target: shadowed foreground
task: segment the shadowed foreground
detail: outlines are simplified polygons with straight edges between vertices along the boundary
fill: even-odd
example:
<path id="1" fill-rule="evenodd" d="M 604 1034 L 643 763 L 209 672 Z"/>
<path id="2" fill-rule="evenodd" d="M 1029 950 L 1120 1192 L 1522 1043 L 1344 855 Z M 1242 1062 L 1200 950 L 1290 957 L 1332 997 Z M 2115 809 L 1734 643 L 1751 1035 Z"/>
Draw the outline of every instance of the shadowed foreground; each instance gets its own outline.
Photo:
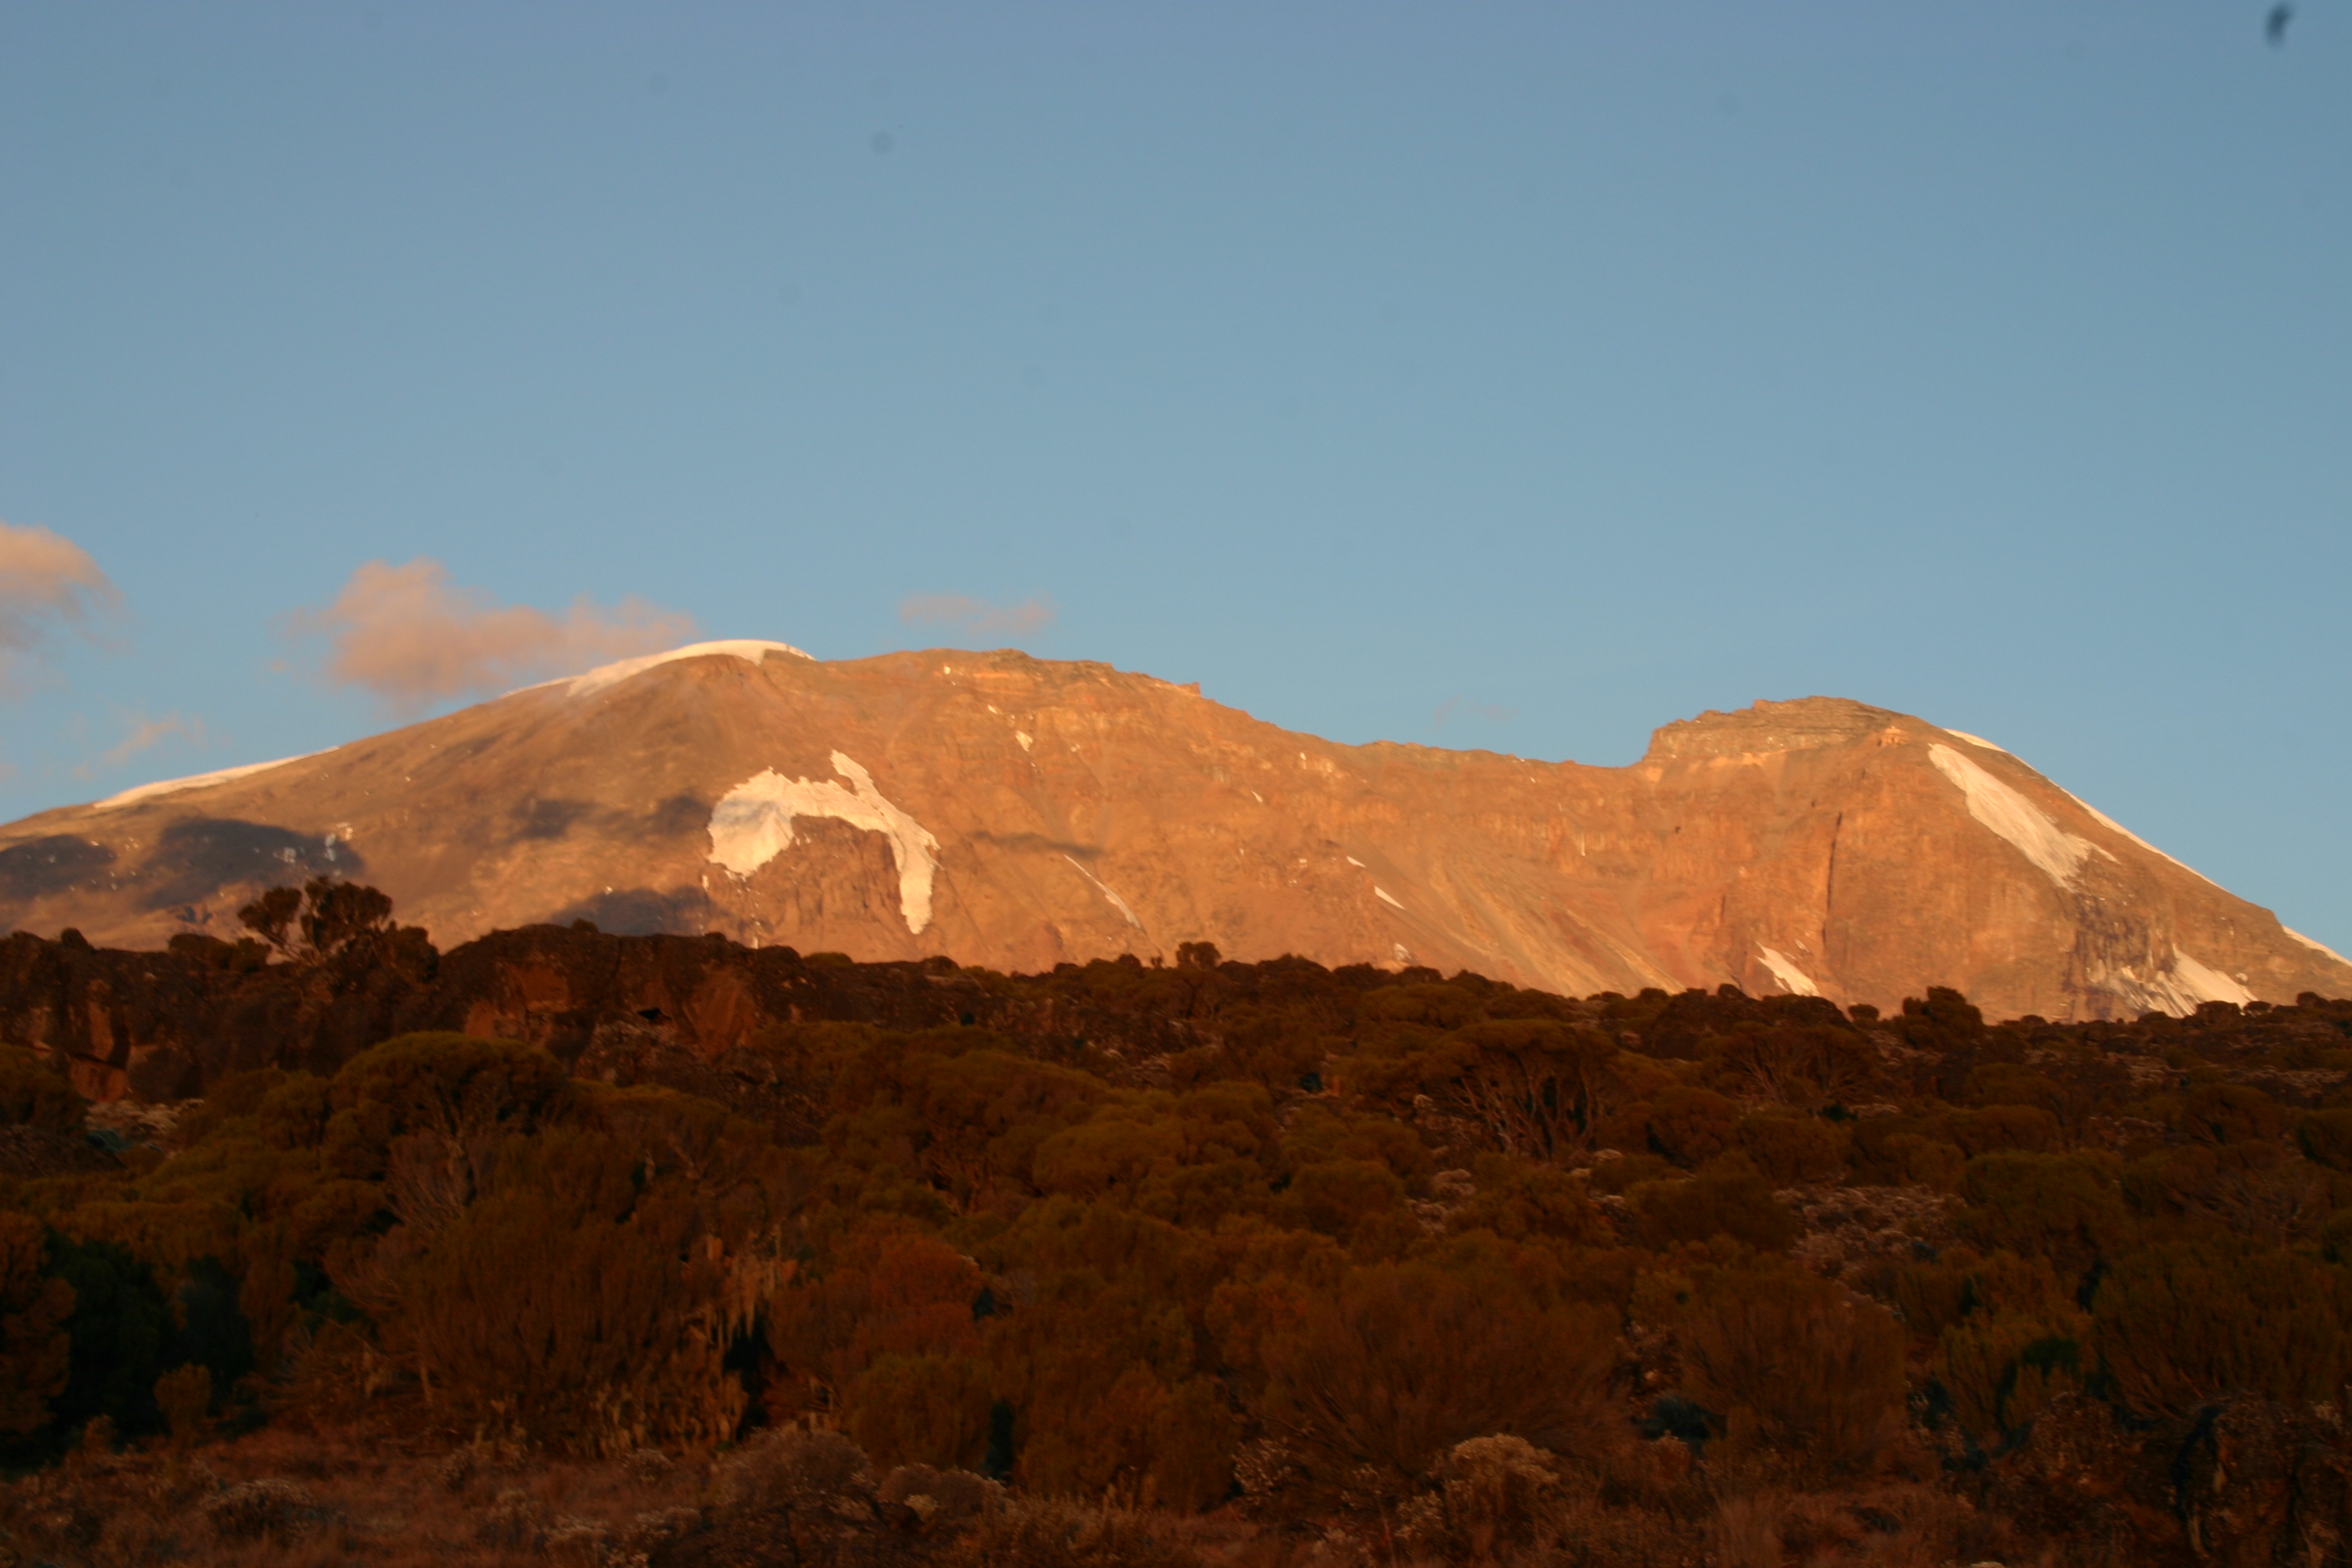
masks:
<path id="1" fill-rule="evenodd" d="M 1894 1013 L 1722 991 L 1566 998 L 1435 971 L 1227 963 L 1192 945 L 1169 968 L 1108 962 L 1031 976 L 772 952 L 724 1027 L 701 988 L 729 944 L 546 930 L 509 934 L 459 965 L 321 883 L 248 945 L 115 956 L 16 938 L 0 1009 L 20 1043 L 0 1050 L 0 1428 L 16 1478 L 0 1494 L 0 1546 L 22 1562 L 764 1563 L 2337 1563 L 2352 1528 L 2352 1447 L 2339 1423 L 2352 1357 L 2352 1003 L 2206 1006 L 2186 1020 L 1989 1026 L 1958 994 L 1934 989 Z M 114 1016 L 181 1051 L 186 1099 L 88 1102 L 93 983 Z"/>

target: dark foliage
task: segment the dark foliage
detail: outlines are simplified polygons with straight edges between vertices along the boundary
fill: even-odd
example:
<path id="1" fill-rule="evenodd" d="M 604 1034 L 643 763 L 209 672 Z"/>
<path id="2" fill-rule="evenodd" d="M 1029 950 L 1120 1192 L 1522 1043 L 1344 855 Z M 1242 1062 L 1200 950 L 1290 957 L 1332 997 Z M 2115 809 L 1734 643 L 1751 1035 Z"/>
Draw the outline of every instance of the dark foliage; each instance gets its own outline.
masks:
<path id="1" fill-rule="evenodd" d="M 90 1445 L 357 1424 L 403 1444 L 506 1444 L 583 1465 L 740 1442 L 701 1515 L 644 1538 L 651 1561 L 1178 1561 L 1165 1521 L 1219 1506 L 1454 1559 L 1583 1552 L 1590 1562 L 1856 1555 L 1880 1536 L 1923 1562 L 2000 1552 L 2006 1516 L 2059 1561 L 2095 1561 L 2095 1531 L 2126 1531 L 2132 1561 L 2193 1561 L 2200 1515 L 2172 1481 L 2219 1452 L 2267 1455 L 2296 1501 L 2264 1529 L 2263 1552 L 2288 1555 L 2351 1521 L 2317 1479 L 2352 1462 L 2330 1418 L 2352 1366 L 2352 1005 L 2315 998 L 2117 1024 L 1986 1023 L 1962 996 L 1935 989 L 1890 1016 L 1731 991 L 1564 999 L 1459 974 L 1229 961 L 1197 942 L 1164 969 L 1125 958 L 1030 976 L 551 927 L 497 935 L 441 956 L 368 889 L 321 879 L 257 900 L 242 944 L 182 938 L 167 953 L 115 953 L 16 935 L 0 951 L 0 1297 L 1 1418 L 21 1464 Z M 323 1526 L 323 1506 L 256 1480 L 205 1528 L 273 1550 Z M 545 1552 L 560 1532 L 519 1492 L 481 1538 Z M 2139 1500 L 2068 1517 L 2046 1494 L 2066 1474 Z"/>

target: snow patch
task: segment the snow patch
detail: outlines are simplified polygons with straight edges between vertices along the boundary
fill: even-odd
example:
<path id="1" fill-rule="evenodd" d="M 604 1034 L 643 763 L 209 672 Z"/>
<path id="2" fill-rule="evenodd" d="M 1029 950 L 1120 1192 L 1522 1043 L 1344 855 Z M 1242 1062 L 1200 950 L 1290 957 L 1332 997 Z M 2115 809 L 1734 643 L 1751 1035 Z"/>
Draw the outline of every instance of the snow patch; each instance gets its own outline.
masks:
<path id="1" fill-rule="evenodd" d="M 1349 864 L 1363 869 L 1366 864 L 1350 856 L 1343 856 Z"/>
<path id="2" fill-rule="evenodd" d="M 1817 986 L 1798 966 L 1795 962 L 1771 947 L 1759 944 L 1759 950 L 1765 965 L 1787 994 L 1816 997 L 1821 994 Z"/>
<path id="3" fill-rule="evenodd" d="M 1024 731 L 1017 730 L 1013 733 L 1017 742 L 1025 752 L 1030 752 L 1033 746 L 1033 737 Z"/>
<path id="4" fill-rule="evenodd" d="M 179 792 L 226 783 L 312 757 L 327 754 L 321 752 L 247 764 L 136 786 L 93 804 L 92 809 L 102 810 L 114 809 Z"/>
<path id="5" fill-rule="evenodd" d="M 1932 763 L 1963 791 L 1971 816 L 2020 851 L 2062 889 L 2071 889 L 2083 862 L 2095 847 L 2084 839 L 2064 830 L 2015 789 L 1994 777 L 1973 761 L 1949 747 L 1933 743 L 1929 748 Z"/>
<path id="6" fill-rule="evenodd" d="M 2341 963 L 2352 963 L 2352 960 L 2348 960 L 2327 946 L 2290 928 L 2285 928 L 2282 925 L 2282 930 L 2289 938 Z"/>
<path id="7" fill-rule="evenodd" d="M 836 750 L 829 759 L 836 772 L 852 782 L 848 790 L 836 782 L 788 779 L 771 768 L 729 791 L 715 806 L 708 827 L 714 847 L 709 858 L 740 881 L 795 842 L 793 821 L 797 816 L 829 817 L 888 837 L 899 873 L 901 912 L 911 933 L 919 934 L 930 921 L 933 884 L 937 868 L 938 840 L 914 818 L 880 795 L 865 767 Z"/>
<path id="8" fill-rule="evenodd" d="M 1122 898 L 1090 872 L 1074 858 L 1065 853 L 1064 858 L 1101 893 L 1104 898 L 1117 909 L 1130 925 L 1139 931 L 1143 929 L 1142 922 Z"/>
<path id="9" fill-rule="evenodd" d="M 1373 890 L 1377 898 L 1401 910 L 1405 907 L 1384 889 L 1375 885 Z"/>
<path id="10" fill-rule="evenodd" d="M 813 660 L 813 655 L 782 642 L 748 639 L 705 642 L 605 665 L 561 680 L 541 683 L 545 686 L 562 685 L 568 696 L 582 697 L 609 689 L 651 668 L 673 661 L 700 657 L 730 656 L 758 667 L 769 653 L 774 652 Z"/>
<path id="11" fill-rule="evenodd" d="M 2200 963 L 2175 946 L 2170 961 L 2154 975 L 2144 980 L 2127 965 L 2107 983 L 2120 996 L 2145 1011 L 2158 1011 L 2179 1016 L 2189 1015 L 2203 1003 L 2220 1001 L 2243 1005 L 2254 999 L 2252 993 L 2236 980 Z"/>
<path id="12" fill-rule="evenodd" d="M 1979 747 L 2007 755 L 2011 754 L 2005 749 L 1990 741 L 1968 732 L 1947 728 L 1944 732 Z"/>

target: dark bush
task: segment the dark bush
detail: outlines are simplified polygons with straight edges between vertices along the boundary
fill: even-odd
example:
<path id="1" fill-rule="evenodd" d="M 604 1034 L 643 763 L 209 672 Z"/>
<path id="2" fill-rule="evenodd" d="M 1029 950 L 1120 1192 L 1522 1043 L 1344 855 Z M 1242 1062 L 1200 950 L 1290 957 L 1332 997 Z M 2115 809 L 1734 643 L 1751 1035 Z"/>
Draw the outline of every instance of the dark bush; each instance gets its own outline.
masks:
<path id="1" fill-rule="evenodd" d="M 1902 1332 L 1885 1310 L 1790 1267 L 1716 1271 L 1696 1291 L 1683 1328 L 1684 1393 L 1717 1418 L 1727 1450 L 1737 1457 L 1776 1458 L 1815 1478 L 1855 1474 L 1871 1468 L 1900 1426 L 1904 1388 Z"/>
<path id="2" fill-rule="evenodd" d="M 1267 1347 L 1270 1381 L 1261 1415 L 1297 1447 L 1314 1476 L 1329 1487 L 1346 1487 L 1365 1468 L 1395 1487 L 1423 1474 L 1441 1453 L 1471 1437 L 1507 1432 L 1557 1452 L 1590 1446 L 1602 1418 L 1601 1395 L 1613 1352 L 1616 1324 L 1597 1309 L 1542 1308 L 1512 1294 L 1485 1292 L 1465 1279 L 1431 1269 L 1383 1266 L 1353 1273 L 1337 1295 L 1313 1302 L 1298 1325 Z"/>

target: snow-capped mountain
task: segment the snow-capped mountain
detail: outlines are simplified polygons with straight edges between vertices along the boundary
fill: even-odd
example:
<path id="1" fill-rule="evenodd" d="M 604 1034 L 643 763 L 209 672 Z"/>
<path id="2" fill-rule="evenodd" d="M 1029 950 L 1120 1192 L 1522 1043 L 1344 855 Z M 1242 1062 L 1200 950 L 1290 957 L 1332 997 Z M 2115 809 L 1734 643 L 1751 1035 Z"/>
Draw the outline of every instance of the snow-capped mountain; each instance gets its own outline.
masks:
<path id="1" fill-rule="evenodd" d="M 178 932 L 241 935 L 234 912 L 263 886 L 334 873 L 379 886 L 444 947 L 497 928 L 589 919 L 607 931 L 701 932 L 870 959 L 939 954 L 1008 971 L 1213 942 L 1228 956 L 1461 969 L 1567 993 L 1732 984 L 1889 1005 L 1936 983 L 1960 987 L 1993 1016 L 2100 1016 L 2352 990 L 2352 964 L 2163 855 L 1988 742 L 1847 700 L 1811 698 L 1667 724 L 1635 764 L 1616 769 L 1388 743 L 1351 747 L 1280 730 L 1169 682 L 1095 664 L 941 650 L 824 663 L 780 643 L 709 643 L 555 681 L 318 754 L 155 784 L 0 828 L 0 921 L 48 934 L 71 925 L 100 944 L 158 947 Z"/>

